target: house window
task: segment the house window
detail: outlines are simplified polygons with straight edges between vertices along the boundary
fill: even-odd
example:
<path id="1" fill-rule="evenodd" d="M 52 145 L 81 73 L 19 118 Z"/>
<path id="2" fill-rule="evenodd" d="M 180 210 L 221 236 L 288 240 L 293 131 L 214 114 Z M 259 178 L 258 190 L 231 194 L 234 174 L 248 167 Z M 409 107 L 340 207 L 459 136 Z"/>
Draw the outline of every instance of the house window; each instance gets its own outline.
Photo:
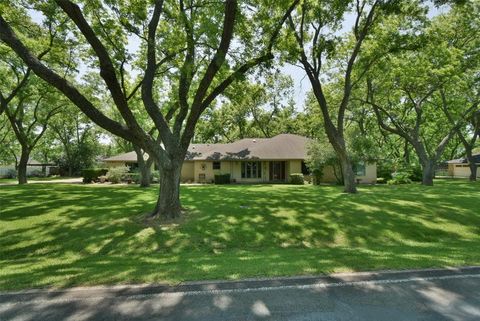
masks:
<path id="1" fill-rule="evenodd" d="M 356 176 L 365 176 L 366 174 L 365 163 L 363 162 L 359 162 L 355 164 L 354 163 L 353 169 Z"/>
<path id="2" fill-rule="evenodd" d="M 217 161 L 214 161 L 213 164 L 213 170 L 220 170 L 221 168 L 221 162 Z"/>
<path id="3" fill-rule="evenodd" d="M 262 177 L 262 173 L 261 162 L 242 162 L 242 166 L 241 177 L 244 178 L 260 178 Z"/>

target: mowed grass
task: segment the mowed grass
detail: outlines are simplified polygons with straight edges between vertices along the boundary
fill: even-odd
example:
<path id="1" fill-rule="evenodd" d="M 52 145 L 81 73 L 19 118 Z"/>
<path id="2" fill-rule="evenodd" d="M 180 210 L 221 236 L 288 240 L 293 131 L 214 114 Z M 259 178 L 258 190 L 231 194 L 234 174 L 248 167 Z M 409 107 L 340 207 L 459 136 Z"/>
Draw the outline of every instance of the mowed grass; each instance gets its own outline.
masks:
<path id="1" fill-rule="evenodd" d="M 188 280 L 229 279 L 327 273 L 331 272 L 455 266 L 480 264 L 480 184 L 460 180 L 436 181 L 434 188 L 415 185 L 393 186 L 361 186 L 357 195 L 343 194 L 338 186 L 248 185 L 222 186 L 183 186 L 181 192 L 183 205 L 189 209 L 188 217 L 179 225 L 161 226 L 146 226 L 139 217 L 151 209 L 156 199 L 157 188 L 143 189 L 133 186 L 38 184 L 23 186 L 0 186 L 0 290 L 50 286 L 61 287 L 80 285 L 157 282 L 175 283 Z"/>

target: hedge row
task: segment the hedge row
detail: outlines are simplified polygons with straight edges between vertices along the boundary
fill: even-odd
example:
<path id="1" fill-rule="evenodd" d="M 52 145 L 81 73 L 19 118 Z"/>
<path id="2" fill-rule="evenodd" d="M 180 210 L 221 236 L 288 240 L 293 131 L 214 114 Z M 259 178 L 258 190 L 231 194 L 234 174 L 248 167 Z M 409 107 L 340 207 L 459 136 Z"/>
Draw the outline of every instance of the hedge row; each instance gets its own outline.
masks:
<path id="1" fill-rule="evenodd" d="M 221 174 L 219 175 L 215 175 L 214 178 L 214 183 L 217 184 L 229 184 L 231 182 L 230 178 L 230 174 Z"/>

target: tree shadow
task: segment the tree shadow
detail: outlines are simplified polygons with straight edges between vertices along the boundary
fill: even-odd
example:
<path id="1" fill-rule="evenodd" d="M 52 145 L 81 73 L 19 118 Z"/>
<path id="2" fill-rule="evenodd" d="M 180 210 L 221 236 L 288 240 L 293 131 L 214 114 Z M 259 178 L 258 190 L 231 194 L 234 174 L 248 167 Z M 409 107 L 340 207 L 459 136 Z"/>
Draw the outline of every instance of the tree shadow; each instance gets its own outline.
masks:
<path id="1" fill-rule="evenodd" d="M 0 265 L 6 267 L 0 275 L 0 288 L 7 289 L 51 286 L 68 287 L 73 285 L 160 282 L 166 280 L 173 282 L 203 279 L 234 279 L 242 277 L 314 274 L 341 271 L 444 266 L 480 263 L 480 201 L 477 196 L 480 185 L 457 182 L 439 184 L 431 189 L 419 185 L 399 186 L 364 186 L 357 195 L 342 194 L 337 186 L 249 185 L 215 186 L 182 186 L 182 203 L 191 211 L 188 219 L 179 226 L 146 226 L 134 219 L 141 213 L 145 213 L 155 203 L 157 188 L 141 189 L 132 186 L 36 185 L 1 188 L 2 204 L 0 214 Z"/>

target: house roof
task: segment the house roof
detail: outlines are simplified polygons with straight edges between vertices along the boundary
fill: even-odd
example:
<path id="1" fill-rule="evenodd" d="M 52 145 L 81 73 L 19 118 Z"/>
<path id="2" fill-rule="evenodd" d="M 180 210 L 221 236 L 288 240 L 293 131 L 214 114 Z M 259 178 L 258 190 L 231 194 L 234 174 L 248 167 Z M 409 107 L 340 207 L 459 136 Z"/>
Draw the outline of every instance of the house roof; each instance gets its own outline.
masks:
<path id="1" fill-rule="evenodd" d="M 185 160 L 247 160 L 264 159 L 268 160 L 283 159 L 306 159 L 308 144 L 311 140 L 302 136 L 291 134 L 281 134 L 271 138 L 246 138 L 231 143 L 219 144 L 190 144 Z M 136 152 L 129 152 L 105 159 L 105 161 L 110 162 L 120 161 L 127 162 L 136 162 Z"/>
<path id="2" fill-rule="evenodd" d="M 467 164 L 468 162 L 469 161 L 465 158 L 458 158 L 460 159 L 455 159 L 447 161 L 448 164 Z M 474 159 L 476 164 L 480 164 L 480 152 L 479 154 L 472 155 Z"/>
<path id="3" fill-rule="evenodd" d="M 137 160 L 137 156 L 135 152 L 136 151 L 133 151 L 129 152 L 106 158 L 102 161 L 113 162 L 117 162 L 115 161 L 122 162 L 136 162 Z"/>

